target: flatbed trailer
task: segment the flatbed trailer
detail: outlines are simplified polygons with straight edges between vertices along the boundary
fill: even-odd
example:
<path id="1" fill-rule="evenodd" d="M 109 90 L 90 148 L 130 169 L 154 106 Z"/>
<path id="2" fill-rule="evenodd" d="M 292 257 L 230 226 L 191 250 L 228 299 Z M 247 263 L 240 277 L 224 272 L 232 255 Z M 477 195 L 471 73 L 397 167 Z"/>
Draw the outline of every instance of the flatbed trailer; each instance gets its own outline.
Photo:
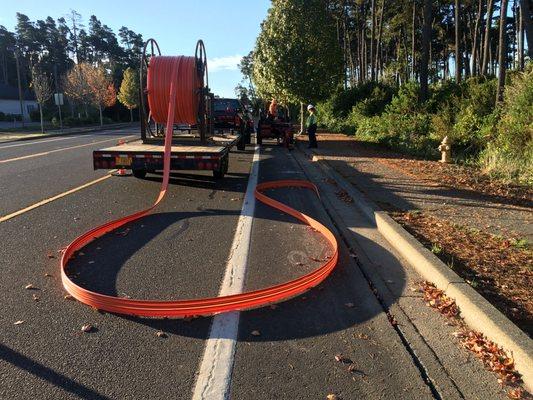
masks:
<path id="1" fill-rule="evenodd" d="M 195 134 L 173 136 L 173 141 L 171 149 L 171 170 L 211 170 L 215 179 L 222 179 L 227 172 L 229 164 L 229 152 L 235 144 L 240 150 L 244 150 L 244 141 L 242 136 L 234 134 L 212 136 L 205 144 L 200 144 Z M 141 139 L 114 146 L 93 151 L 93 163 L 94 169 L 124 169 L 131 170 L 134 176 L 138 178 L 144 178 L 146 174 L 163 170 L 164 146 L 161 144 L 145 143 Z"/>

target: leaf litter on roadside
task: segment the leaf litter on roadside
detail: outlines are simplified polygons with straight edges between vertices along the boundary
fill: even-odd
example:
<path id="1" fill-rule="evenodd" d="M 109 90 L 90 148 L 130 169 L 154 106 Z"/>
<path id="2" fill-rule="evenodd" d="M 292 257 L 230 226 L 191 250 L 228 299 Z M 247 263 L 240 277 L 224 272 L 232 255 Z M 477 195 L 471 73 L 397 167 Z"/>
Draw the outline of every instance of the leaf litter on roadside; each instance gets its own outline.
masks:
<path id="1" fill-rule="evenodd" d="M 451 334 L 459 340 L 460 345 L 474 354 L 477 358 L 481 360 L 487 369 L 498 375 L 498 382 L 502 385 L 508 385 L 513 386 L 522 383 L 521 375 L 515 368 L 514 359 L 503 349 L 494 342 L 487 338 L 480 332 L 469 329 L 465 322 L 460 318 L 460 311 L 454 300 L 450 298 L 433 284 L 427 281 L 420 282 L 420 291 L 424 294 L 424 299 L 427 305 L 435 309 L 449 319 L 453 320 L 453 324 L 459 329 Z M 515 388 L 509 392 L 509 397 L 519 399 L 530 398 L 529 393 L 520 388 Z M 521 397 L 510 397 L 519 395 Z"/>

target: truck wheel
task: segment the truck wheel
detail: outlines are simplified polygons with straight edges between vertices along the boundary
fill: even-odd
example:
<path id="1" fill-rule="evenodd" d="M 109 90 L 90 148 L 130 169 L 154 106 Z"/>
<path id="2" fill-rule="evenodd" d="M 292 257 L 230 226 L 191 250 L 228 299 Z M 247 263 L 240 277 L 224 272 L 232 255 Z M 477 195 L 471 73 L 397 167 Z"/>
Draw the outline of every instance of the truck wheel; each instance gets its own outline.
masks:
<path id="1" fill-rule="evenodd" d="M 229 167 L 229 159 L 227 155 L 221 159 L 221 162 L 219 167 L 217 170 L 213 170 L 213 176 L 215 180 L 217 180 L 222 179 L 227 172 Z"/>
<path id="2" fill-rule="evenodd" d="M 132 172 L 134 176 L 135 177 L 140 179 L 144 179 L 146 177 L 147 171 L 144 169 L 133 169 Z"/>
<path id="3" fill-rule="evenodd" d="M 237 149 L 241 151 L 244 151 L 246 147 L 245 140 L 245 139 L 244 135 L 242 135 L 237 144 Z"/>

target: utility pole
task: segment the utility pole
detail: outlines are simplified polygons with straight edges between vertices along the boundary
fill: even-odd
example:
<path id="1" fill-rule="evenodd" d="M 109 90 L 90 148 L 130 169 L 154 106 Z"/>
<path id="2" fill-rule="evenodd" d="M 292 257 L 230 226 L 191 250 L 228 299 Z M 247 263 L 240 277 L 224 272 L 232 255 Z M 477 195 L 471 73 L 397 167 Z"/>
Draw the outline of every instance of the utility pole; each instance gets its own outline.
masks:
<path id="1" fill-rule="evenodd" d="M 18 86 L 19 99 L 20 105 L 21 117 L 22 127 L 25 127 L 24 116 L 24 104 L 22 88 L 21 82 L 20 71 L 19 56 L 18 49 L 14 47 L 9 47 L 8 50 L 10 50 L 14 52 L 15 59 L 16 63 L 16 67 Z"/>
<path id="2" fill-rule="evenodd" d="M 61 101 L 61 97 L 63 97 L 59 94 L 61 93 L 59 83 L 57 71 L 57 64 L 54 64 L 54 73 L 55 87 L 55 91 L 57 95 L 58 96 L 54 95 L 54 101 L 57 96 L 57 103 L 59 115 L 60 127 L 61 132 L 63 128 L 62 122 Z"/>

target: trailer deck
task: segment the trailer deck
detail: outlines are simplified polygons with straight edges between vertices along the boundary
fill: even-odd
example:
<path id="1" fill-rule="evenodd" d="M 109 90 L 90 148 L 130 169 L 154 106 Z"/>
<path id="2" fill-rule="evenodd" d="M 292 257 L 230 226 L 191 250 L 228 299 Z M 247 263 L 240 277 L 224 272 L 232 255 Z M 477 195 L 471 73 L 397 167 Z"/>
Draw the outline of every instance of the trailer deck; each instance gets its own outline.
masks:
<path id="1" fill-rule="evenodd" d="M 196 136 L 187 134 L 174 136 L 171 151 L 171 170 L 212 170 L 215 178 L 222 178 L 228 169 L 229 153 L 231 147 L 242 141 L 242 135 L 226 135 L 210 137 L 207 143 L 201 144 Z M 135 177 L 143 178 L 149 172 L 154 172 L 163 169 L 164 144 L 143 143 L 141 139 L 93 151 L 93 163 L 94 169 L 131 169 Z"/>

